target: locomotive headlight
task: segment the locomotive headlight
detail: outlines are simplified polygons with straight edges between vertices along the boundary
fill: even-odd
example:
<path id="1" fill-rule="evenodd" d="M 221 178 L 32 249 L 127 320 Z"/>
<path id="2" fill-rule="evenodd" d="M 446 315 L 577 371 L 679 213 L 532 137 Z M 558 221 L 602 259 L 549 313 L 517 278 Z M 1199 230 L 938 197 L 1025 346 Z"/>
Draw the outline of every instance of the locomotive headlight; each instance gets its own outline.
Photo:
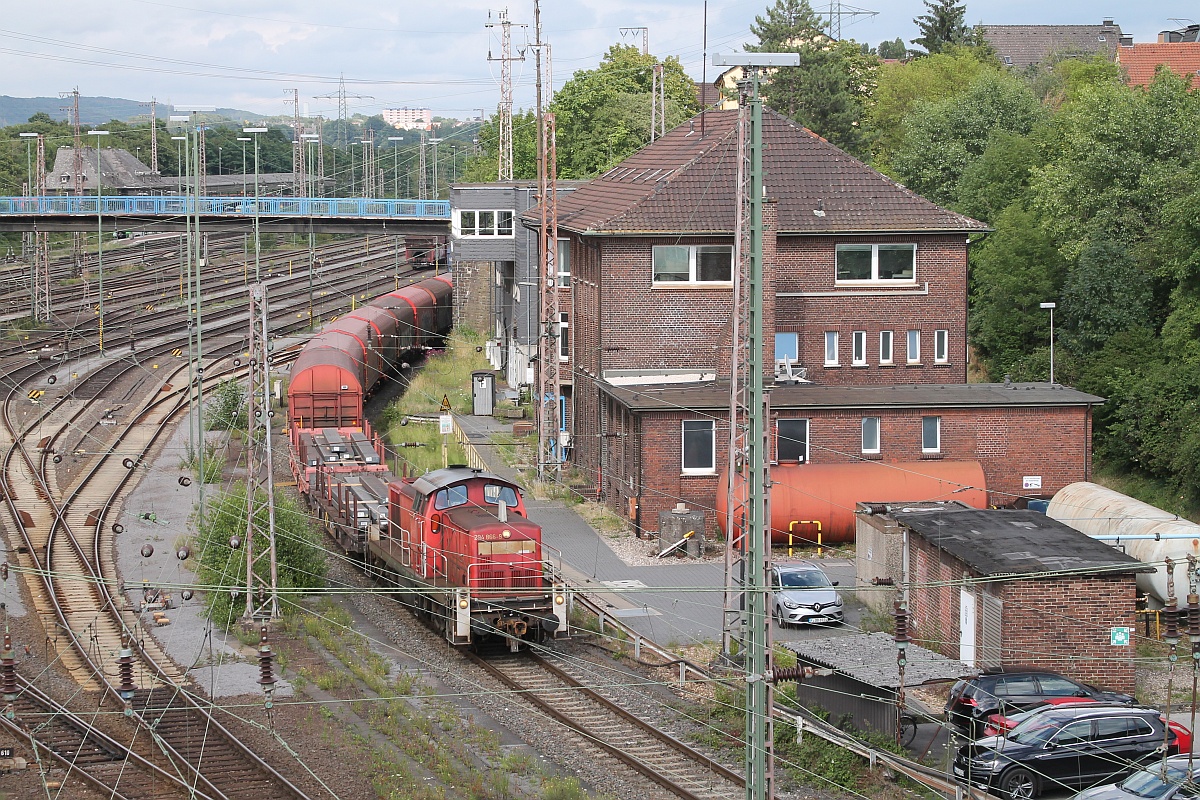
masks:
<path id="1" fill-rule="evenodd" d="M 506 529 L 501 534 L 503 538 L 507 539 L 511 537 L 511 531 Z"/>
<path id="2" fill-rule="evenodd" d="M 459 605 L 460 609 L 467 609 L 469 605 L 469 601 L 464 598 L 459 600 Z"/>
<path id="3" fill-rule="evenodd" d="M 561 594 L 557 594 L 554 598 L 555 605 L 562 605 L 565 601 L 565 597 Z"/>

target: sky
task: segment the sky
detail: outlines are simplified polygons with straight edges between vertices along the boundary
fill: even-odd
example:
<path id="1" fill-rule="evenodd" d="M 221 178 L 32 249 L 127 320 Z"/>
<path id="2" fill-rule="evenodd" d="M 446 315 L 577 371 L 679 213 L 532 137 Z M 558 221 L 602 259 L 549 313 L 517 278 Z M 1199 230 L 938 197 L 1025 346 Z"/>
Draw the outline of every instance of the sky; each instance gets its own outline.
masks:
<path id="1" fill-rule="evenodd" d="M 291 114 L 291 89 L 298 89 L 303 113 L 336 118 L 339 78 L 344 76 L 350 113 L 378 114 L 383 108 L 432 108 L 435 115 L 464 118 L 493 113 L 499 100 L 500 61 L 502 49 L 498 21 L 505 8 L 512 23 L 513 55 L 526 60 L 512 63 L 515 107 L 534 106 L 533 0 L 517 0 L 506 7 L 477 0 L 366 2 L 359 0 L 291 0 L 287 4 L 245 0 L 113 0 L 102 3 L 70 2 L 52 12 L 33 3 L 8 3 L 0 23 L 0 94 L 20 97 L 54 96 L 77 87 L 82 95 L 169 102 L 180 108 L 232 107 L 264 114 Z M 561 86 L 574 71 L 594 68 L 612 43 L 642 44 L 642 27 L 647 28 L 650 52 L 659 57 L 677 56 L 694 80 L 703 77 L 704 0 L 544 0 L 541 12 L 543 40 L 550 45 L 554 86 Z M 1155 42 L 1159 30 L 1181 27 L 1196 7 L 1180 0 L 1148 0 L 1133 5 L 1075 0 L 967 0 L 967 22 L 989 24 L 1097 24 L 1110 17 L 1138 42 Z M 913 18 L 926 11 L 921 0 L 861 0 L 840 8 L 875 11 L 877 15 L 842 16 L 842 37 L 870 43 L 918 36 Z M 732 52 L 751 40 L 749 27 L 775 0 L 709 0 L 707 11 L 709 79 L 719 71 L 711 65 L 713 52 Z M 812 0 L 815 10 L 829 11 L 829 0 Z"/>

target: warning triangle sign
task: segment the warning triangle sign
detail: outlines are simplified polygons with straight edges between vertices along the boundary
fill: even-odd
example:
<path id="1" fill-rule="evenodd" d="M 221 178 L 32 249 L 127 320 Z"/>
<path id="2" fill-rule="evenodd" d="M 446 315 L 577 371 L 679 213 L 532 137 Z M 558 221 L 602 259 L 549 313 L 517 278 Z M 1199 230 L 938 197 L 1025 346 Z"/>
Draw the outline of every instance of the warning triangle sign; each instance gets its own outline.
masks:
<path id="1" fill-rule="evenodd" d="M 451 405 L 448 396 L 448 394 L 444 394 L 442 399 L 440 408 L 441 412 L 446 413 L 451 411 Z"/>

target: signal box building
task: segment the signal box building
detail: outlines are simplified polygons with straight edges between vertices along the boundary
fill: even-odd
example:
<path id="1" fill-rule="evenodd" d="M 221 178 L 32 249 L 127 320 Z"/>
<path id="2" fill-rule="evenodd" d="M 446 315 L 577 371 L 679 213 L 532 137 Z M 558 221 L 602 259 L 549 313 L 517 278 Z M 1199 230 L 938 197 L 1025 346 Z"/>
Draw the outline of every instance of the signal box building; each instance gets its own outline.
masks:
<path id="1" fill-rule="evenodd" d="M 1092 407 L 1102 399 L 1050 384 L 967 384 L 967 256 L 970 242 L 989 231 L 985 224 L 935 205 L 769 109 L 764 114 L 764 370 L 772 388 L 771 449 L 775 460 L 818 464 L 863 461 L 968 460 L 982 462 L 994 503 L 1007 504 L 1023 494 L 1045 495 L 1089 473 Z M 736 219 L 737 111 L 709 111 L 676 128 L 599 177 L 558 198 L 559 236 L 568 240 L 571 298 L 568 364 L 573 374 L 573 466 L 593 483 L 597 493 L 645 528 L 681 500 L 696 508 L 713 509 L 728 440 L 734 227 Z M 535 208 L 520 217 L 526 227 L 537 228 Z M 861 500 L 917 499 L 872 497 L 867 490 Z"/>

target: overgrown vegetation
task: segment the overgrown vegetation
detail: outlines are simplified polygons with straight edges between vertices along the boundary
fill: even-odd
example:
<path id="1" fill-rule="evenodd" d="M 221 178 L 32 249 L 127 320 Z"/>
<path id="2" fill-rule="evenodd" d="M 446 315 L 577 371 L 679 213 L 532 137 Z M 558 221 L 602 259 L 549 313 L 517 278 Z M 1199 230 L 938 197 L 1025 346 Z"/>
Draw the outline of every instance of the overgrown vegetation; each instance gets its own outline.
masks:
<path id="1" fill-rule="evenodd" d="M 214 389 L 210 390 L 208 402 L 206 404 L 206 418 L 210 430 L 246 430 L 248 409 L 247 402 L 247 389 L 240 381 L 232 378 L 221 381 Z"/>
<path id="2" fill-rule="evenodd" d="M 237 483 L 209 501 L 204 517 L 197 524 L 198 571 L 197 580 L 205 595 L 205 611 L 214 623 L 227 629 L 245 612 L 247 499 L 245 483 Z M 277 491 L 275 501 L 277 584 L 280 592 L 289 595 L 302 595 L 320 588 L 325 574 L 325 554 L 318 532 L 313 528 L 308 515 L 290 496 Z M 268 521 L 266 509 L 260 506 L 255 515 L 255 535 L 253 545 L 257 553 L 265 552 L 268 545 L 266 533 Z M 266 571 L 269 562 L 264 559 L 258 567 Z M 260 576 L 266 581 L 270 578 L 265 572 Z M 231 546 L 236 538 L 238 546 Z"/>

